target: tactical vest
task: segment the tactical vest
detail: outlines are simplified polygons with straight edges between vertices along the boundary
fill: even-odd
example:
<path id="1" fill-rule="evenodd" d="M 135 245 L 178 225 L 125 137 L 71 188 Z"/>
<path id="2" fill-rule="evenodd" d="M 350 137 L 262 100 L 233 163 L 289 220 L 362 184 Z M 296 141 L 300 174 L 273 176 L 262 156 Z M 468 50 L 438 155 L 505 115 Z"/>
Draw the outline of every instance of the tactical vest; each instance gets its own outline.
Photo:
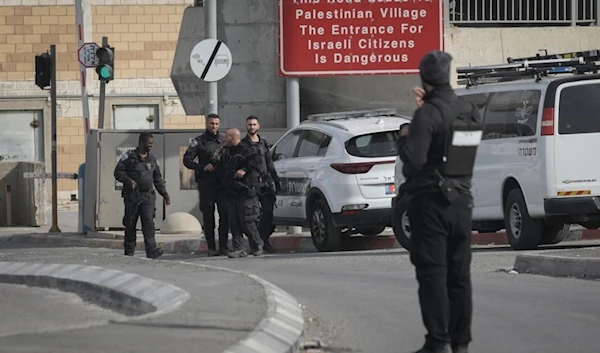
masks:
<path id="1" fill-rule="evenodd" d="M 444 146 L 444 152 L 441 165 L 438 171 L 441 175 L 451 178 L 458 178 L 472 175 L 475 163 L 477 150 L 482 138 L 482 127 L 481 122 L 473 118 L 472 111 L 460 114 L 456 112 L 455 108 L 441 98 L 436 97 L 428 101 L 439 109 L 442 114 L 445 129 Z M 463 99 L 459 97 L 456 99 Z"/>

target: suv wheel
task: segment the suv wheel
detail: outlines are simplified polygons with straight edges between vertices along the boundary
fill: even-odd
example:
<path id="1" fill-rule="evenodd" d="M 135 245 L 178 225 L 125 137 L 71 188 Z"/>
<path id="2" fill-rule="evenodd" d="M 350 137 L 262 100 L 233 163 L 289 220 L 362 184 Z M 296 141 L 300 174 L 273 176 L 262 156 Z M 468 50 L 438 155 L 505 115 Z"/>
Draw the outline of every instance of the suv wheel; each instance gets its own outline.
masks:
<path id="1" fill-rule="evenodd" d="M 399 199 L 395 199 L 392 211 L 392 223 L 394 234 L 399 244 L 407 250 L 410 251 L 410 235 L 411 237 L 410 225 L 407 213 L 408 201 L 408 197 L 403 197 Z"/>
<path id="2" fill-rule="evenodd" d="M 512 249 L 517 250 L 533 250 L 537 248 L 540 243 L 542 236 L 543 220 L 534 219 L 529 216 L 524 197 L 520 189 L 514 189 L 509 192 L 506 202 L 504 212 L 506 233 Z"/>
<path id="3" fill-rule="evenodd" d="M 333 225 L 329 208 L 323 200 L 316 200 L 311 208 L 310 223 L 311 236 L 313 244 L 319 251 L 324 252 L 339 250 L 341 242 L 342 233 L 340 228 Z"/>

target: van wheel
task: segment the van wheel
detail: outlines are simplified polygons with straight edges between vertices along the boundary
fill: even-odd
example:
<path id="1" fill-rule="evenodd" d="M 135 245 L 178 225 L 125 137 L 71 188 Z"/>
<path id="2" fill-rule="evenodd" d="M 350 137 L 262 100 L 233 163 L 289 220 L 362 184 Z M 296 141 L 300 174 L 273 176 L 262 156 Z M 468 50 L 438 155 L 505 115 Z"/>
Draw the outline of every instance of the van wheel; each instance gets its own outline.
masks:
<path id="1" fill-rule="evenodd" d="M 392 225 L 395 236 L 399 244 L 403 247 L 408 251 L 410 251 L 410 240 L 411 232 L 410 225 L 407 213 L 408 203 L 408 197 L 404 197 L 395 200 L 392 211 Z"/>
<path id="2" fill-rule="evenodd" d="M 570 225 L 560 222 L 560 223 L 549 221 L 544 224 L 542 233 L 542 237 L 540 245 L 547 245 L 556 244 L 561 242 L 567 238 L 570 233 Z"/>
<path id="3" fill-rule="evenodd" d="M 342 236 L 341 228 L 333 226 L 331 213 L 326 203 L 322 200 L 316 200 L 311 208 L 310 227 L 312 242 L 317 249 L 322 252 L 334 251 L 339 250 Z"/>
<path id="4" fill-rule="evenodd" d="M 508 195 L 505 206 L 504 213 L 506 231 L 511 248 L 515 250 L 533 250 L 537 248 L 540 243 L 542 235 L 543 220 L 533 219 L 529 216 L 524 197 L 520 189 L 512 189 Z"/>
<path id="5" fill-rule="evenodd" d="M 357 227 L 356 231 L 361 234 L 365 236 L 376 236 L 383 232 L 384 231 L 386 227 L 384 226 L 378 226 L 374 227 L 358 228 Z"/>

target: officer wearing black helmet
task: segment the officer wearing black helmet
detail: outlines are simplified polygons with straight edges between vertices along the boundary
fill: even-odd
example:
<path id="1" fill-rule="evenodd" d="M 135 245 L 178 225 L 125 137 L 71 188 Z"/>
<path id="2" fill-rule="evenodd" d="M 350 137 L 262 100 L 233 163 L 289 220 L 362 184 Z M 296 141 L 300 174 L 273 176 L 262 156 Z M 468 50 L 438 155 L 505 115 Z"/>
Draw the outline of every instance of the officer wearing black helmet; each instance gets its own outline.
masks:
<path id="1" fill-rule="evenodd" d="M 427 331 L 424 347 L 416 353 L 467 353 L 471 340 L 472 294 L 470 273 L 471 255 L 471 231 L 473 198 L 470 191 L 476 151 L 481 139 L 481 122 L 478 110 L 469 102 L 456 95 L 450 85 L 451 56 L 446 52 L 434 51 L 423 56 L 419 65 L 422 87 L 416 89 L 418 108 L 410 125 L 402 127 L 398 150 L 399 156 L 403 163 L 403 173 L 407 181 L 402 187 L 410 199 L 407 211 L 411 227 L 411 261 L 415 267 L 419 287 L 418 291 L 423 321 Z"/>
<path id="2" fill-rule="evenodd" d="M 264 243 L 264 250 L 270 253 L 275 253 L 276 249 L 270 244 L 269 239 L 275 228 L 273 224 L 273 215 L 276 198 L 276 195 L 280 188 L 280 182 L 272 160 L 267 141 L 258 134 L 260 125 L 258 117 L 250 115 L 246 120 L 247 135 L 242 139 L 241 143 L 252 148 L 261 156 L 262 162 L 260 170 L 261 185 L 259 193 L 259 198 L 261 206 L 261 214 L 258 229 L 261 237 Z"/>
<path id="3" fill-rule="evenodd" d="M 154 187 L 165 200 L 166 204 L 170 205 L 170 198 L 167 192 L 156 157 L 150 152 L 153 145 L 153 135 L 148 132 L 144 132 L 139 135 L 139 143 L 137 148 L 123 154 L 114 170 L 114 178 L 123 184 L 122 196 L 125 204 L 125 211 L 123 222 L 125 227 L 124 246 L 124 255 L 133 257 L 136 246 L 136 226 L 138 218 L 141 217 L 142 229 L 147 257 L 154 259 L 163 255 L 163 249 L 157 247 L 155 239 L 155 227 L 154 223 L 156 198 Z"/>

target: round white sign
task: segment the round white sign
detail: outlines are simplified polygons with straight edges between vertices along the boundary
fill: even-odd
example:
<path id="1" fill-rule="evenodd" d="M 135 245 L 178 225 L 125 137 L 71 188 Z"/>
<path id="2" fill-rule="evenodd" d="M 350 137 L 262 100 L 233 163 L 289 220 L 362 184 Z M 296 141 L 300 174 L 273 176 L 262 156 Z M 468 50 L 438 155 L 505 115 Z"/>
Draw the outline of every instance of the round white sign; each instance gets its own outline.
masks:
<path id="1" fill-rule="evenodd" d="M 210 82 L 215 82 L 220 80 L 227 75 L 231 68 L 232 64 L 232 55 L 230 50 L 226 45 L 226 44 L 216 39 L 205 39 L 197 44 L 192 50 L 190 57 L 190 66 L 195 75 L 205 81 Z"/>

